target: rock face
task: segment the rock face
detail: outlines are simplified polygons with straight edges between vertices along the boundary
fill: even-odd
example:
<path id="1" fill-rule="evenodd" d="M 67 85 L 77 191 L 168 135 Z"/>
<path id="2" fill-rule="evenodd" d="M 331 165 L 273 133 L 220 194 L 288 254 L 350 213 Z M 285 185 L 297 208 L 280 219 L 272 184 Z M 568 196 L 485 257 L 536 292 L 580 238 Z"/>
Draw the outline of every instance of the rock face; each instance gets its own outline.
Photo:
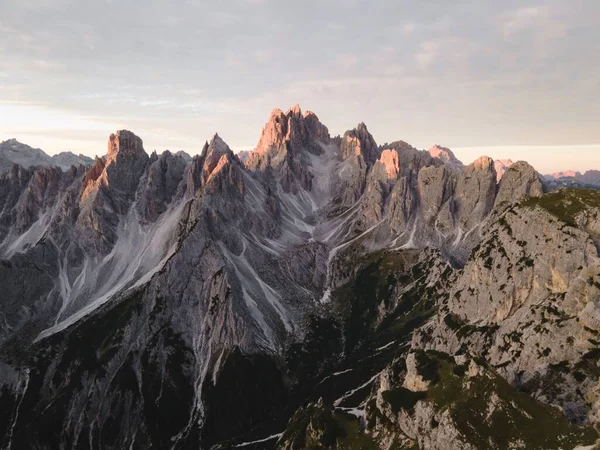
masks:
<path id="1" fill-rule="evenodd" d="M 453 358 L 437 353 L 416 352 L 408 354 L 407 361 L 419 360 L 416 374 L 407 373 L 407 377 L 426 377 L 429 381 L 416 392 L 391 383 L 381 376 L 375 402 L 371 402 L 366 412 L 367 432 L 373 439 L 376 448 L 387 448 L 393 444 L 409 448 L 416 445 L 422 449 L 482 449 L 522 448 L 543 449 L 573 448 L 582 442 L 594 442 L 595 433 L 589 430 L 582 430 L 572 424 L 556 410 L 538 403 L 530 397 L 515 390 L 489 366 L 467 356 Z M 554 423 L 554 429 L 545 428 L 544 423 Z"/>
<path id="2" fill-rule="evenodd" d="M 240 161 L 244 164 L 247 162 L 251 154 L 251 151 L 244 150 L 242 151 L 237 152 L 237 156 Z"/>
<path id="3" fill-rule="evenodd" d="M 369 167 L 373 165 L 379 156 L 379 150 L 372 135 L 369 133 L 365 124 L 361 122 L 355 129 L 346 132 L 342 138 L 340 144 L 340 156 L 343 161 L 350 156 L 360 156 Z"/>
<path id="4" fill-rule="evenodd" d="M 450 441 L 458 448 L 552 448 L 592 444 L 598 435 L 590 425 L 598 422 L 597 355 L 600 201 L 594 191 L 560 191 L 548 194 L 538 174 L 524 161 L 511 165 L 498 184 L 494 161 L 486 157 L 459 169 L 449 150 L 419 151 L 403 141 L 378 146 L 364 124 L 333 139 L 315 115 L 296 106 L 285 112 L 273 110 L 255 150 L 243 162 L 216 133 L 193 158 L 169 152 L 146 154 L 141 138 L 124 129 L 110 136 L 107 155 L 86 167 L 10 167 L 0 178 L 0 384 L 2 447 L 20 448 L 229 448 L 244 443 L 272 448 L 354 448 L 400 448 L 445 449 Z M 531 420 L 530 434 L 511 424 Z M 459 411 L 475 411 L 465 423 Z"/>
<path id="5" fill-rule="evenodd" d="M 462 171 L 465 167 L 461 161 L 457 159 L 453 152 L 448 148 L 437 145 L 435 145 L 428 150 L 428 151 L 431 156 L 439 159 L 451 169 L 458 172 Z"/>
<path id="6" fill-rule="evenodd" d="M 595 377 L 594 337 L 597 333 L 596 304 L 600 294 L 594 280 L 600 271 L 596 229 L 588 225 L 596 221 L 598 194 L 589 191 L 580 193 L 565 191 L 526 201 L 519 206 L 509 209 L 488 229 L 481 244 L 474 250 L 472 260 L 457 274 L 447 303 L 443 306 L 434 323 L 413 337 L 413 346 L 454 354 L 467 352 L 484 357 L 508 380 L 535 397 L 560 406 L 571 419 L 577 422 L 596 421 L 598 406 L 595 392 L 596 382 L 588 377 Z M 556 388 L 548 389 L 544 385 L 550 379 Z"/>
<path id="7" fill-rule="evenodd" d="M 538 197 L 542 196 L 545 190 L 544 185 L 536 171 L 526 162 L 520 161 L 511 165 L 505 172 L 499 184 L 495 202 L 495 209 L 499 211 L 513 203 L 515 198 L 520 199 L 526 197 Z"/>
<path id="8" fill-rule="evenodd" d="M 503 159 L 505 160 L 496 160 L 494 161 L 497 178 L 498 183 L 499 183 L 502 177 L 507 170 L 514 164 L 512 160 L 508 159 Z"/>
<path id="9" fill-rule="evenodd" d="M 590 170 L 588 171 L 587 171 L 579 177 L 578 176 L 578 180 L 584 183 L 595 186 L 600 186 L 600 170 Z"/>
<path id="10" fill-rule="evenodd" d="M 327 128 L 320 123 L 316 115 L 308 110 L 303 114 L 299 106 L 296 105 L 285 113 L 278 109 L 273 110 L 263 132 L 257 147 L 249 156 L 246 163 L 247 167 L 253 171 L 264 172 L 269 169 L 273 171 L 282 188 L 287 192 L 297 193 L 298 189 L 311 190 L 313 174 L 307 168 L 310 164 L 310 155 L 320 155 L 323 151 L 322 145 L 328 143 L 329 135 Z"/>

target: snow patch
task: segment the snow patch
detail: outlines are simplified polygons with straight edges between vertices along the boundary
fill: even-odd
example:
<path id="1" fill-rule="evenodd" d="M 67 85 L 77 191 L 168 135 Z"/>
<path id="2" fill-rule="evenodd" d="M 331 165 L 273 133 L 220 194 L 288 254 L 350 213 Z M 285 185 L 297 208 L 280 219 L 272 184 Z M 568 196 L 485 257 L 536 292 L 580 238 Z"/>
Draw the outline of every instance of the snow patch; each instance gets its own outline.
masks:
<path id="1" fill-rule="evenodd" d="M 393 341 L 381 347 L 375 349 L 376 351 L 380 351 L 384 350 L 388 348 L 396 342 L 397 341 Z"/>
<path id="2" fill-rule="evenodd" d="M 336 408 L 345 400 L 360 390 L 366 387 L 372 383 L 377 379 L 381 373 L 382 372 L 380 372 L 376 374 L 363 384 L 356 388 L 346 393 L 341 397 L 334 401 L 334 405 Z"/>
<path id="3" fill-rule="evenodd" d="M 283 434 L 283 432 L 281 433 L 275 434 L 262 439 L 257 440 L 249 442 L 245 442 L 237 445 L 235 446 L 236 448 L 243 447 L 251 445 L 270 441 L 274 439 L 275 439 L 279 440 Z"/>

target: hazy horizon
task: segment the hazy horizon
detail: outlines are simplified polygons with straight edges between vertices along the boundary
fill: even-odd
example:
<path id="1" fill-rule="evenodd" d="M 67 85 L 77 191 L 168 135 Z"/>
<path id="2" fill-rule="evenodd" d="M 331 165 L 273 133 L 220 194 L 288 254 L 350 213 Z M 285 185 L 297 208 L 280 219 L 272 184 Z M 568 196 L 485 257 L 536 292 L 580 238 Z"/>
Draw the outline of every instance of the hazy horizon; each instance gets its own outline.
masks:
<path id="1" fill-rule="evenodd" d="M 449 2 L 435 1 L 420 4 L 404 1 L 311 1 L 293 4 L 262 0 L 237 0 L 215 3 L 197 0 L 129 2 L 125 5 L 111 1 L 32 0 L 26 3 L 8 0 L 0 4 L 0 118 L 0 140 L 14 138 L 52 154 L 66 150 L 91 156 L 103 153 L 109 133 L 126 127 L 143 138 L 147 151 L 183 150 L 196 154 L 215 131 L 235 150 L 254 148 L 272 108 L 286 109 L 296 103 L 315 112 L 333 135 L 342 134 L 363 120 L 379 144 L 400 139 L 425 150 L 436 143 L 451 148 L 466 164 L 484 153 L 496 159 L 527 159 L 541 172 L 600 169 L 600 28 L 600 4 L 591 0 L 565 1 Z"/>

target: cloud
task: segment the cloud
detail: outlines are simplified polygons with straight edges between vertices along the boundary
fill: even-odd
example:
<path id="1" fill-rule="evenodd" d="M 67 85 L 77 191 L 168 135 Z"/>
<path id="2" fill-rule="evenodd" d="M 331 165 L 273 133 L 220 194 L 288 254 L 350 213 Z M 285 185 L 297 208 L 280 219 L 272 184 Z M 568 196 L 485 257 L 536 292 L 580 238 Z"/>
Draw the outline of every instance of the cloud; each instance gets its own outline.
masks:
<path id="1" fill-rule="evenodd" d="M 523 33 L 532 33 L 537 35 L 542 38 L 547 39 L 562 37 L 565 33 L 565 28 L 563 23 L 555 18 L 551 9 L 547 6 L 536 6 L 534 7 L 524 7 L 505 13 L 500 16 L 500 32 L 506 38 L 515 37 Z"/>
<path id="2" fill-rule="evenodd" d="M 185 20 L 181 17 L 174 16 L 170 15 L 172 16 L 166 16 L 162 21 L 163 24 L 169 27 L 174 27 L 180 25 Z"/>
<path id="3" fill-rule="evenodd" d="M 252 54 L 254 61 L 260 64 L 265 64 L 271 61 L 272 59 L 272 51 L 268 49 L 265 49 L 261 50 L 255 50 Z"/>
<path id="4" fill-rule="evenodd" d="M 407 36 L 413 34 L 416 30 L 417 28 L 416 24 L 412 23 L 404 23 L 400 28 L 401 33 Z"/>
<path id="5" fill-rule="evenodd" d="M 227 54 L 224 60 L 224 63 L 226 67 L 231 68 L 242 70 L 246 70 L 246 65 L 242 57 L 232 54 Z"/>
<path id="6" fill-rule="evenodd" d="M 359 60 L 358 56 L 354 54 L 343 54 L 337 57 L 337 64 L 342 67 L 342 68 L 347 69 L 354 67 L 358 64 Z"/>
<path id="7" fill-rule="evenodd" d="M 438 58 L 439 54 L 440 44 L 435 41 L 427 41 L 420 44 L 420 49 L 415 56 L 415 60 L 418 66 L 422 69 L 428 69 L 435 63 Z"/>

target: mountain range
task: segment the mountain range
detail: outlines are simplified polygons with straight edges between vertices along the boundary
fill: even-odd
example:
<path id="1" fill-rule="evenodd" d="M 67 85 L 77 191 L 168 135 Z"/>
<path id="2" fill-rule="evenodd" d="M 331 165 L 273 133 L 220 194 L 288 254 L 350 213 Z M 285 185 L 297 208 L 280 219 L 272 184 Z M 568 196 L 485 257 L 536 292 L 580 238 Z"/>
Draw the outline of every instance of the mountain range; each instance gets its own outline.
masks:
<path id="1" fill-rule="evenodd" d="M 589 170 L 583 173 L 576 171 L 566 171 L 554 173 L 550 175 L 546 175 L 546 179 L 553 181 L 560 181 L 568 183 L 571 182 L 576 182 L 595 187 L 600 186 L 600 170 Z"/>
<path id="2" fill-rule="evenodd" d="M 68 170 L 72 165 L 89 165 L 93 163 L 93 159 L 82 154 L 76 155 L 71 152 L 62 152 L 52 156 L 48 155 L 40 149 L 35 149 L 19 142 L 15 138 L 0 142 L 0 173 L 8 171 L 13 164 L 17 164 L 27 168 L 31 166 L 57 166 L 64 170 Z"/>
<path id="3" fill-rule="evenodd" d="M 378 145 L 364 123 L 334 138 L 316 115 L 297 106 L 271 112 L 254 151 L 236 155 L 217 133 L 194 158 L 182 153 L 145 153 L 142 139 L 126 129 L 110 135 L 106 155 L 91 162 L 81 157 L 62 158 L 62 168 L 48 162 L 48 156 L 11 140 L 1 144 L 1 156 L 10 162 L 0 176 L 0 431 L 2 448 L 343 449 L 590 449 L 597 442 L 600 405 L 600 191 L 550 184 L 526 162 L 496 161 L 484 156 L 465 167 L 446 147 L 418 150 L 402 140 Z"/>

